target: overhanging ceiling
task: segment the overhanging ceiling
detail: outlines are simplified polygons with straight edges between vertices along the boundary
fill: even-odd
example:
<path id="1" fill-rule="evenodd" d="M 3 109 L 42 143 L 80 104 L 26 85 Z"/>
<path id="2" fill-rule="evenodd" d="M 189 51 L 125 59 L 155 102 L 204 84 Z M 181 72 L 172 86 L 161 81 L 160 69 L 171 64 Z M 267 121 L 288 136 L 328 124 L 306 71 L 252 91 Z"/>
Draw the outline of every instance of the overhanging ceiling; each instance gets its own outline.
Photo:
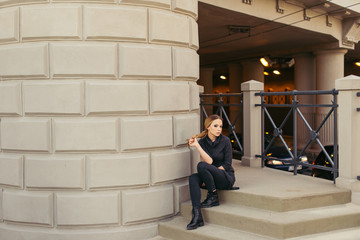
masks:
<path id="1" fill-rule="evenodd" d="M 198 19 L 199 31 L 199 46 L 200 64 L 203 66 L 236 61 L 268 55 L 276 57 L 279 56 L 289 56 L 292 54 L 303 52 L 311 52 L 316 50 L 325 45 L 338 44 L 336 39 L 333 36 L 312 31 L 306 30 L 289 25 L 259 18 L 242 13 L 233 11 L 208 4 L 199 2 L 199 15 Z M 316 0 L 306 0 L 302 1 L 304 5 L 311 5 Z M 232 25 L 236 26 L 235 32 L 228 29 Z"/>

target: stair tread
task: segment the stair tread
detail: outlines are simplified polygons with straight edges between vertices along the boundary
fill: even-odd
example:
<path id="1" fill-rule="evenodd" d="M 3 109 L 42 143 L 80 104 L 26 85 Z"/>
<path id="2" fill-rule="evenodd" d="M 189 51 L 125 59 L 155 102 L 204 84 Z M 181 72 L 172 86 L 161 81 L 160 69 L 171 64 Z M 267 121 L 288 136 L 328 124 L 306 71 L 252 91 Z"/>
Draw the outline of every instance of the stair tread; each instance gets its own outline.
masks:
<path id="1" fill-rule="evenodd" d="M 194 230 L 186 230 L 186 227 L 189 222 L 189 220 L 181 216 L 179 216 L 169 221 L 159 223 L 159 235 L 166 238 L 175 239 L 218 239 L 232 239 L 261 240 L 273 240 L 274 238 L 269 237 L 235 229 L 229 228 L 222 226 L 214 224 L 205 223 L 205 225 Z M 164 237 L 165 232 L 164 227 L 171 231 L 166 231 L 166 235 Z"/>
<path id="2" fill-rule="evenodd" d="M 326 218 L 331 218 L 331 217 L 347 215 L 360 214 L 360 206 L 350 203 L 346 204 L 342 204 L 315 208 L 311 208 L 291 211 L 285 212 L 276 212 L 268 210 L 260 209 L 245 206 L 230 204 L 220 204 L 220 206 L 204 209 L 203 208 L 203 212 L 212 212 L 220 214 L 232 215 L 249 218 L 256 219 L 261 219 L 262 221 L 269 222 L 276 224 L 291 224 L 304 221 Z M 182 205 L 187 206 L 188 209 L 191 209 L 191 204 L 192 203 L 188 202 Z"/>
<path id="3" fill-rule="evenodd" d="M 351 190 L 338 188 L 333 182 L 327 180 L 301 175 L 295 176 L 291 173 L 268 168 L 260 168 L 262 169 L 244 167 L 237 161 L 233 161 L 233 165 L 235 169 L 236 181 L 234 185 L 241 188 L 238 190 L 227 190 L 219 191 L 219 198 L 221 203 L 228 203 L 244 205 L 253 207 L 278 211 L 290 211 L 300 209 L 319 207 L 338 204 L 342 204 L 351 202 Z M 202 196 L 206 196 L 206 191 L 203 190 Z"/>
<path id="4" fill-rule="evenodd" d="M 277 212 L 266 210 L 257 209 L 248 207 L 241 207 L 241 211 L 237 205 L 223 205 L 222 208 L 212 210 L 216 211 L 220 211 L 242 216 L 250 216 L 253 218 L 257 218 L 259 217 L 267 221 L 279 224 L 284 224 L 285 219 L 287 224 L 310 220 L 333 217 L 335 216 L 349 214 L 360 214 L 360 207 L 350 203 L 349 204 L 345 204 L 315 208 L 304 209 L 285 212 Z M 239 209 L 240 211 L 235 211 Z"/>
<path id="5" fill-rule="evenodd" d="M 246 193 L 277 198 L 294 198 L 312 195 L 317 195 L 340 192 L 350 192 L 346 189 L 337 188 L 333 182 L 326 180 L 303 175 L 298 175 L 294 176 L 292 172 L 281 171 L 269 168 L 251 168 L 241 165 L 241 161 L 233 161 L 233 166 L 235 169 L 236 181 L 234 185 L 240 187 L 240 190 L 232 191 L 228 191 L 234 193 L 238 191 Z"/>
<path id="6" fill-rule="evenodd" d="M 342 240 L 351 240 L 360 239 L 360 227 L 356 227 L 358 228 L 341 229 L 341 230 L 332 231 L 324 233 L 310 235 L 293 238 L 289 238 L 286 240 L 327 240 L 331 239 Z"/>
<path id="7" fill-rule="evenodd" d="M 360 206 L 351 203 L 343 204 L 316 208 L 297 210 L 285 212 L 278 212 L 238 205 L 226 204 L 222 204 L 219 206 L 206 209 L 201 209 L 205 222 L 224 226 L 240 230 L 283 239 L 285 238 L 296 237 L 303 235 L 307 235 L 330 231 L 338 229 L 345 229 L 360 226 Z M 191 218 L 191 203 L 182 204 L 181 214 L 185 217 Z"/>
<path id="8" fill-rule="evenodd" d="M 161 237 L 163 236 L 156 236 L 154 237 L 146 240 L 170 240 L 172 239 Z"/>

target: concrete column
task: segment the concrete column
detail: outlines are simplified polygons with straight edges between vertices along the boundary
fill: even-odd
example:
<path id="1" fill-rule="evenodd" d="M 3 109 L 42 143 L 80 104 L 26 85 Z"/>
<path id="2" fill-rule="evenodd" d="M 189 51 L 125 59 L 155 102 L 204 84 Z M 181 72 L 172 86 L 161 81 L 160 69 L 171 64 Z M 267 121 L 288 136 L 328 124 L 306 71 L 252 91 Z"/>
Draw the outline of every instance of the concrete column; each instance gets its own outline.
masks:
<path id="1" fill-rule="evenodd" d="M 330 90 L 335 88 L 335 80 L 344 77 L 344 56 L 347 50 L 341 49 L 337 49 L 335 50 L 323 50 L 315 52 L 316 58 L 316 86 L 317 90 Z M 333 144 L 333 123 L 332 119 L 329 119 L 319 132 L 320 133 L 319 138 L 324 145 Z M 329 111 L 329 108 L 317 108 L 316 117 L 315 121 L 317 127 L 319 125 Z M 332 97 L 327 95 L 318 95 L 316 99 L 317 104 L 330 104 Z"/>
<path id="2" fill-rule="evenodd" d="M 191 154 L 185 140 L 199 131 L 199 99 L 199 88 L 196 83 L 199 76 L 198 36 L 197 19 L 198 2 L 178 0 L 166 1 L 130 1 L 68 0 L 63 4 L 58 1 L 40 1 L 11 0 L 1 1 L 0 18 L 0 182 L 0 239 L 83 239 L 92 240 L 115 239 L 150 239 L 158 234 L 158 225 L 156 221 L 173 216 L 179 211 L 180 202 L 189 200 L 187 178 L 191 172 Z"/>
<path id="3" fill-rule="evenodd" d="M 243 70 L 243 75 L 242 82 L 245 82 L 250 80 L 254 80 L 262 82 L 264 82 L 264 68 L 258 59 L 251 60 L 242 62 Z"/>
<path id="4" fill-rule="evenodd" d="M 338 135 L 339 153 L 339 176 L 336 180 L 336 186 L 346 188 L 352 190 L 352 201 L 360 205 L 360 181 L 356 179 L 360 174 L 360 160 L 359 162 L 360 150 L 359 146 L 360 138 L 360 111 L 356 111 L 360 106 L 360 97 L 356 95 L 360 92 L 360 77 L 352 75 L 336 80 L 336 89 L 339 89 L 338 102 L 339 106 L 338 111 L 338 129 L 339 137 Z"/>
<path id="5" fill-rule="evenodd" d="M 264 90 L 264 83 L 253 80 L 251 80 L 241 84 L 241 89 L 243 93 L 243 102 L 244 110 L 243 108 L 244 120 L 243 130 L 244 148 L 244 155 L 242 158 L 242 164 L 246 166 L 255 167 L 261 167 L 261 158 L 258 158 L 254 155 L 261 154 L 261 138 L 264 136 L 261 136 L 261 107 L 254 106 L 261 103 L 261 96 L 255 96 L 255 93 Z"/>
<path id="6" fill-rule="evenodd" d="M 294 71 L 295 89 L 299 91 L 307 91 L 316 89 L 316 80 L 315 63 L 315 59 L 313 55 L 305 53 L 303 54 L 298 54 L 294 56 L 295 63 L 294 67 Z M 298 147 L 300 150 L 309 139 L 309 131 L 304 122 L 299 116 L 297 122 L 297 137 Z M 300 109 L 305 118 L 312 128 L 314 128 L 314 121 L 315 113 L 314 108 L 304 107 Z M 316 96 L 297 96 L 298 100 L 301 104 L 315 104 L 316 100 Z"/>
<path id="7" fill-rule="evenodd" d="M 241 91 L 242 68 L 240 64 L 231 63 L 233 64 L 228 64 L 229 74 L 229 83 L 230 93 L 240 93 Z M 229 110 L 230 114 L 230 121 L 233 123 L 235 120 L 241 109 L 241 107 L 239 106 L 231 106 Z M 241 133 L 242 129 L 241 130 L 242 122 L 242 117 L 239 117 L 235 125 L 235 130 L 237 133 Z M 240 97 L 230 97 L 230 103 L 236 104 L 240 104 L 240 100 L 241 101 Z"/>

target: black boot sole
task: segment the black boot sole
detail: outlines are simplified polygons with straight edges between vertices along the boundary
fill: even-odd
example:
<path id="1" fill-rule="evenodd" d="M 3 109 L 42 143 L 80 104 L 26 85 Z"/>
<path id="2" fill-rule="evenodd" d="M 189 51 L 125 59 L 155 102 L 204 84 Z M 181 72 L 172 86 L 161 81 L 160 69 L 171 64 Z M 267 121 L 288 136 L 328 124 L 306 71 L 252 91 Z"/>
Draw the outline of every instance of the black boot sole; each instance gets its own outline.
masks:
<path id="1" fill-rule="evenodd" d="M 195 225 L 190 227 L 188 225 L 186 229 L 189 230 L 193 230 L 199 227 L 204 226 L 204 222 L 201 222 Z"/>
<path id="2" fill-rule="evenodd" d="M 213 203 L 209 205 L 201 205 L 201 208 L 209 208 L 221 205 L 218 203 Z"/>

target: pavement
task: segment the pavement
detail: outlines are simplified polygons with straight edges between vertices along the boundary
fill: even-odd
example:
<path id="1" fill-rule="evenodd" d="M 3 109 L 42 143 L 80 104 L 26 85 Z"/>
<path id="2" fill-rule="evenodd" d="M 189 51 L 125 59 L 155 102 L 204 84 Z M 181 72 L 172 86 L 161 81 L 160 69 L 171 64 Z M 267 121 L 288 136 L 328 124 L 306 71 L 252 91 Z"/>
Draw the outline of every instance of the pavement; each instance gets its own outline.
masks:
<path id="1" fill-rule="evenodd" d="M 234 185 L 240 187 L 240 191 L 248 193 L 276 197 L 299 197 L 317 194 L 327 193 L 332 191 L 336 192 L 340 190 L 332 181 L 299 174 L 295 175 L 291 172 L 282 171 L 265 167 L 263 168 L 259 168 L 249 167 L 241 165 L 241 161 L 234 159 L 233 162 L 233 166 L 235 170 L 236 181 Z"/>

